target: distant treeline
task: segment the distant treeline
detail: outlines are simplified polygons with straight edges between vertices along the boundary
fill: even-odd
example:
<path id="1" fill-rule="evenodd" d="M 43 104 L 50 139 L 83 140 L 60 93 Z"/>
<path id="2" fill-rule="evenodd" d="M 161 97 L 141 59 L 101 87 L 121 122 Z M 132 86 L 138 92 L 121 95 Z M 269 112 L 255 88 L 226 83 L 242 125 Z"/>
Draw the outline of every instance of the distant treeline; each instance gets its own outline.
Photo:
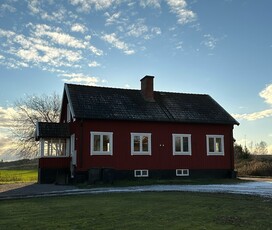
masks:
<path id="1" fill-rule="evenodd" d="M 38 159 L 24 159 L 20 160 L 7 162 L 0 162 L 0 169 L 23 169 L 27 170 L 36 169 L 38 168 Z"/>

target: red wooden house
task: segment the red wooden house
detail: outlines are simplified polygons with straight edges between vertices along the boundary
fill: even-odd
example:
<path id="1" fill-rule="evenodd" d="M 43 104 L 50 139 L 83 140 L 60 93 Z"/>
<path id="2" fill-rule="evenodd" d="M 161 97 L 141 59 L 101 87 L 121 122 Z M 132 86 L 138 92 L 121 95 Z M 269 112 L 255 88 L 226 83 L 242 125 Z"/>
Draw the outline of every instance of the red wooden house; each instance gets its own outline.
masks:
<path id="1" fill-rule="evenodd" d="M 77 181 L 88 180 L 92 182 L 99 180 L 107 180 L 142 177 L 161 178 L 188 177 L 232 177 L 234 169 L 233 142 L 233 127 L 240 124 L 208 95 L 161 92 L 153 90 L 153 76 L 145 76 L 141 81 L 141 90 L 135 90 L 99 87 L 69 84 L 65 84 L 62 102 L 61 114 L 59 123 L 48 123 L 38 122 L 36 132 L 36 139 L 40 142 L 39 183 L 50 183 L 58 181 L 66 182 L 73 178 Z"/>

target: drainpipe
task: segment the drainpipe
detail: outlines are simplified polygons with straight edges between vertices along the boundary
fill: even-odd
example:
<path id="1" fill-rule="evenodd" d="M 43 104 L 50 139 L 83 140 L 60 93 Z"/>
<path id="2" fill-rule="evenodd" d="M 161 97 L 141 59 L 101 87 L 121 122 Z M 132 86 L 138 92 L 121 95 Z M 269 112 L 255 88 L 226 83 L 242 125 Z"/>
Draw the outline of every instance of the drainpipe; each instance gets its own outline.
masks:
<path id="1" fill-rule="evenodd" d="M 82 168 L 83 158 L 83 121 L 81 118 L 80 125 L 80 145 L 79 150 L 80 148 L 79 155 L 79 167 Z"/>

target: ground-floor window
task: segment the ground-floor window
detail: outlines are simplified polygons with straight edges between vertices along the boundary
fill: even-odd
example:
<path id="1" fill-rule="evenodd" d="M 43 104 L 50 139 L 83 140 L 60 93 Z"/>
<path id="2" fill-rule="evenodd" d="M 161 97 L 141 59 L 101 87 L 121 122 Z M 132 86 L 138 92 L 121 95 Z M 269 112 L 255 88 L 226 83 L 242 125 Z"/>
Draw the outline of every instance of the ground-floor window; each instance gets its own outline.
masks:
<path id="1" fill-rule="evenodd" d="M 91 155 L 112 155 L 113 153 L 113 133 L 111 132 L 91 132 Z"/>
<path id="2" fill-rule="evenodd" d="M 206 136 L 207 148 L 207 155 L 224 155 L 224 136 L 222 135 L 208 135 Z"/>
<path id="3" fill-rule="evenodd" d="M 148 170 L 144 170 L 142 169 L 140 170 L 134 170 L 134 177 L 148 177 L 149 175 Z"/>
<path id="4" fill-rule="evenodd" d="M 176 176 L 189 176 L 189 169 L 176 169 Z"/>
<path id="5" fill-rule="evenodd" d="M 173 155 L 191 155 L 191 135 L 189 134 L 174 134 L 172 135 L 173 151 Z"/>
<path id="6" fill-rule="evenodd" d="M 131 133 L 131 155 L 151 155 L 151 133 Z"/>

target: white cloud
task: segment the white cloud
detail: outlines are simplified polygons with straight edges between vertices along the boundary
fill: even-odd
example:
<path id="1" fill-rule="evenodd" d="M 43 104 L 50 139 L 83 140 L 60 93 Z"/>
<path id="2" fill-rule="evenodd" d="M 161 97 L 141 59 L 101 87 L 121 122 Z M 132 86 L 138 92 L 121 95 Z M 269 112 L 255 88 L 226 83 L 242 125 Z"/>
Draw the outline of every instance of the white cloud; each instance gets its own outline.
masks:
<path id="1" fill-rule="evenodd" d="M 119 39 L 115 33 L 111 33 L 113 34 L 106 34 L 101 37 L 104 40 L 112 45 L 116 48 L 122 50 L 125 54 L 130 55 L 135 53 L 135 51 L 134 50 L 129 48 L 129 45 Z"/>
<path id="2" fill-rule="evenodd" d="M 140 6 L 145 8 L 148 7 L 160 8 L 160 2 L 162 1 L 158 0 L 140 0 Z"/>
<path id="3" fill-rule="evenodd" d="M 0 12 L 3 12 L 8 11 L 12 13 L 16 12 L 17 11 L 16 8 L 6 3 L 2 4 L 0 6 Z"/>
<path id="4" fill-rule="evenodd" d="M 75 6 L 79 6 L 78 7 L 77 9 L 82 12 L 90 12 L 91 9 L 94 8 L 97 10 L 101 10 L 106 9 L 113 5 L 114 4 L 118 4 L 119 2 L 119 0 L 70 0 L 70 3 Z"/>
<path id="5" fill-rule="evenodd" d="M 34 35 L 35 33 L 35 37 L 41 37 L 46 36 L 52 39 L 51 40 L 51 41 L 57 44 L 63 45 L 75 48 L 79 48 L 83 49 L 86 48 L 86 44 L 82 41 L 81 41 L 70 35 L 62 32 L 61 28 L 51 28 L 50 26 L 42 24 L 37 25 L 33 26 L 35 30 Z"/>
<path id="6" fill-rule="evenodd" d="M 95 61 L 92 62 L 87 65 L 90 67 L 97 67 L 101 66 L 101 64 Z"/>
<path id="7" fill-rule="evenodd" d="M 80 50 L 72 50 L 54 47 L 49 45 L 48 41 L 40 39 L 36 37 L 27 37 L 21 34 L 18 35 L 11 31 L 0 30 L 0 37 L 3 37 L 7 39 L 7 44 L 10 48 L 6 52 L 10 55 L 21 58 L 17 60 L 14 58 L 10 58 L 6 60 L 6 64 L 11 68 L 26 67 L 30 64 L 33 65 L 38 65 L 44 63 L 55 67 L 60 66 L 70 66 L 76 62 L 82 59 L 81 52 Z M 62 40 L 58 40 L 58 42 L 62 42 L 66 39 L 71 42 L 68 45 L 78 47 L 72 43 L 69 37 L 65 38 L 61 37 Z"/>
<path id="8" fill-rule="evenodd" d="M 126 33 L 130 36 L 139 37 L 146 33 L 147 31 L 148 33 L 148 27 L 144 24 L 144 20 L 140 19 L 137 23 L 133 24 L 128 27 L 128 32 Z"/>
<path id="9" fill-rule="evenodd" d="M 260 97 L 264 98 L 266 103 L 270 104 L 271 106 L 272 104 L 272 84 L 271 84 L 267 86 L 266 87 L 266 88 L 259 93 Z"/>
<path id="10" fill-rule="evenodd" d="M 4 161 L 8 160 L 12 160 L 17 157 L 12 153 L 14 153 L 16 148 L 11 137 L 12 136 L 11 129 L 15 125 L 13 119 L 17 113 L 15 109 L 13 107 L 9 107 L 5 108 L 4 107 L 0 107 L 0 160 L 4 160 Z"/>
<path id="11" fill-rule="evenodd" d="M 265 110 L 258 112 L 243 114 L 232 114 L 233 117 L 238 120 L 241 119 L 251 121 L 253 121 L 265 118 L 270 117 L 272 116 L 272 109 L 269 109 Z"/>
<path id="12" fill-rule="evenodd" d="M 89 46 L 89 50 L 93 53 L 98 56 L 102 56 L 103 55 L 103 51 L 91 45 Z"/>
<path id="13" fill-rule="evenodd" d="M 257 120 L 269 117 L 272 117 L 272 109 L 268 109 L 261 111 L 252 113 L 244 114 L 233 114 L 233 116 L 237 119 L 242 119 L 246 120 L 251 121 Z M 259 95 L 261 97 L 265 100 L 265 102 L 272 106 L 272 84 L 271 84 L 267 86 L 266 85 L 265 89 L 260 92 Z"/>
<path id="14" fill-rule="evenodd" d="M 76 23 L 72 25 L 71 30 L 71 31 L 75 32 L 79 32 L 84 34 L 87 30 L 87 27 L 81 24 L 77 23 Z"/>
<path id="15" fill-rule="evenodd" d="M 106 25 L 111 25 L 116 23 L 120 23 L 119 21 L 120 15 L 121 17 L 121 12 L 118 12 L 111 15 L 107 12 L 104 14 L 107 18 L 106 21 Z"/>
<path id="16" fill-rule="evenodd" d="M 218 40 L 215 38 L 210 34 L 205 34 L 204 37 L 204 41 L 203 39 L 202 44 L 206 46 L 206 47 L 210 49 L 214 49 L 216 46 Z"/>
<path id="17" fill-rule="evenodd" d="M 40 17 L 41 19 L 50 21 L 66 23 L 65 17 L 66 19 L 67 15 L 69 17 L 75 17 L 71 12 L 67 12 L 67 10 L 62 6 L 57 4 L 54 4 L 51 2 L 50 1 L 46 2 L 38 0 L 28 0 L 28 7 L 31 13 Z M 47 11 L 49 7 L 48 4 L 50 5 L 50 12 Z M 45 8 L 46 10 L 42 9 Z"/>
<path id="18" fill-rule="evenodd" d="M 10 128 L 14 124 L 13 119 L 13 117 L 17 114 L 16 110 L 12 107 L 5 108 L 1 107 L 0 108 L 0 130 L 2 129 L 6 129 Z"/>
<path id="19" fill-rule="evenodd" d="M 39 10 L 40 4 L 39 5 L 40 1 L 38 0 L 28 0 L 28 7 L 32 13 L 37 14 L 40 12 L 40 8 Z"/>
<path id="20" fill-rule="evenodd" d="M 185 0 L 166 0 L 166 1 L 170 7 L 171 12 L 172 12 L 176 15 L 178 19 L 178 23 L 181 24 L 186 24 L 191 22 L 195 20 L 196 20 L 196 13 L 195 13 L 192 11 L 187 9 L 187 4 Z"/>
<path id="21" fill-rule="evenodd" d="M 63 78 L 62 80 L 67 83 L 76 83 L 88 85 L 96 85 L 99 81 L 99 79 L 98 78 L 87 75 L 85 75 L 81 73 L 66 73 L 64 74 L 60 74 L 59 76 Z"/>

